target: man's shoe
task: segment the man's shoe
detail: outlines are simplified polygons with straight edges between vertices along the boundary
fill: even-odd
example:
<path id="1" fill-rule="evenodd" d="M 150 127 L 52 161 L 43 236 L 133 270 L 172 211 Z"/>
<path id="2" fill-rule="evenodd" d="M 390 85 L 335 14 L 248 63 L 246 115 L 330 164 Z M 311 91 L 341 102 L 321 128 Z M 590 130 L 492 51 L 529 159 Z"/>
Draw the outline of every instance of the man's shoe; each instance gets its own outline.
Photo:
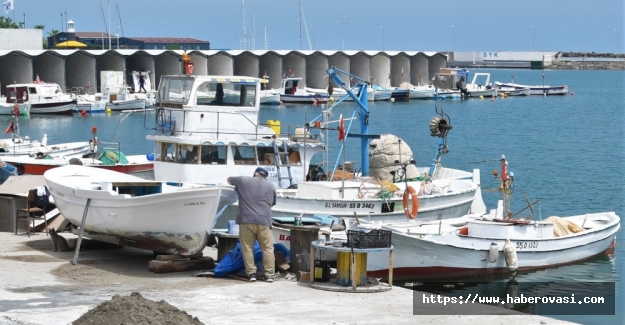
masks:
<path id="1" fill-rule="evenodd" d="M 273 283 L 274 281 L 274 279 L 272 278 L 265 278 L 265 281 L 269 283 Z"/>
<path id="2" fill-rule="evenodd" d="M 248 280 L 251 282 L 256 282 L 256 276 L 257 275 L 253 274 L 249 276 L 248 275 Z"/>

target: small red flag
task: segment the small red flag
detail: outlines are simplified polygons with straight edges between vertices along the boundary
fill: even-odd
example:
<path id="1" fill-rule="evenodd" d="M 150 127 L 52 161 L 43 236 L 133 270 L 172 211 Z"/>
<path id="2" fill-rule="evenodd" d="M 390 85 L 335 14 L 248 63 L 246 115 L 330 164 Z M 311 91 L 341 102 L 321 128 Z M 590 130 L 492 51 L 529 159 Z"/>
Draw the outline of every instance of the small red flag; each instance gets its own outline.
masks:
<path id="1" fill-rule="evenodd" d="M 5 129 L 4 134 L 6 134 L 10 133 L 14 131 L 14 123 L 15 122 L 11 121 L 9 126 Z"/>
<path id="2" fill-rule="evenodd" d="M 344 140 L 345 136 L 345 132 L 344 121 L 341 113 L 340 117 L 339 124 L 338 128 L 339 134 L 338 140 L 340 141 Z"/>

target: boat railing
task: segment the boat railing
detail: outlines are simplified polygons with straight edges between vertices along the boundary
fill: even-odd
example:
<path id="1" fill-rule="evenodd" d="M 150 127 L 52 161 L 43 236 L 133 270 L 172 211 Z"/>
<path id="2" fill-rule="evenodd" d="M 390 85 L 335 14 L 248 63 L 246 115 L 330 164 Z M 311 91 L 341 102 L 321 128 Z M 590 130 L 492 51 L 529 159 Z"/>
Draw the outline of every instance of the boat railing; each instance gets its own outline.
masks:
<path id="1" fill-rule="evenodd" d="M 109 142 L 99 141 L 98 143 L 100 147 L 101 151 L 107 150 L 121 152 L 121 142 Z"/>
<path id="2" fill-rule="evenodd" d="M 232 135 L 242 136 L 249 136 L 251 140 L 276 139 L 288 139 L 292 141 L 314 143 L 319 142 L 318 136 L 309 133 L 306 128 L 301 126 L 297 127 L 293 125 L 283 125 L 288 129 L 286 133 L 280 132 L 274 135 L 264 132 L 259 132 L 262 126 L 265 131 L 267 126 L 271 129 L 272 125 L 266 124 L 261 124 L 256 121 L 251 120 L 249 116 L 237 112 L 217 111 L 208 109 L 204 110 L 200 110 L 194 109 L 193 113 L 207 113 L 216 114 L 216 128 L 210 131 L 193 129 L 194 130 L 185 130 L 187 114 L 182 114 L 181 126 L 176 129 L 176 133 L 181 135 L 186 134 L 197 134 L 208 135 L 212 137 L 216 140 L 230 140 Z M 173 112 L 179 112 L 180 108 L 159 107 L 156 111 L 155 118 L 155 126 L 153 129 L 157 134 L 168 135 L 172 135 L 177 124 L 172 115 Z M 221 129 L 220 122 L 223 115 L 236 115 L 244 118 L 246 122 L 253 126 L 255 131 L 251 132 L 232 131 Z M 238 128 L 243 130 L 243 127 Z"/>

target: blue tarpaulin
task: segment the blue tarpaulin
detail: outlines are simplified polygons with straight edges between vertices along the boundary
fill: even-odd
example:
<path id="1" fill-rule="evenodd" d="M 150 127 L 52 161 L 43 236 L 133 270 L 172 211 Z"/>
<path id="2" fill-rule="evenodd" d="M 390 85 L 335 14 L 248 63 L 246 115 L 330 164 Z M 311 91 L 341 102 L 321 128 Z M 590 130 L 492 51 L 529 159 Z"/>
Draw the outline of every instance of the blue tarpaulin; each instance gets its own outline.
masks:
<path id="1" fill-rule="evenodd" d="M 218 264 L 214 271 L 214 277 L 221 277 L 230 274 L 236 274 L 245 273 L 245 269 L 240 243 L 237 243 L 236 247 L 226 254 Z M 256 241 L 253 249 L 254 261 L 257 267 L 257 270 L 263 271 L 264 270 L 262 258 L 262 251 L 259 245 Z M 290 250 L 283 245 L 278 243 L 274 245 L 274 252 L 281 252 L 289 262 L 290 260 Z"/>

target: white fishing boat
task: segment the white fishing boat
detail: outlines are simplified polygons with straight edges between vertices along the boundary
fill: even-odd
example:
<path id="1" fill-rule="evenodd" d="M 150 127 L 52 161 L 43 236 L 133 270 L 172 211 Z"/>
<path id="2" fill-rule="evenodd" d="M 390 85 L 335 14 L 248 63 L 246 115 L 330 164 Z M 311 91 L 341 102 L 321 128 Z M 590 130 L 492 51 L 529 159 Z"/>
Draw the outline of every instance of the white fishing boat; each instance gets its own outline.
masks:
<path id="1" fill-rule="evenodd" d="M 100 101 L 105 106 L 105 110 L 117 111 L 134 110 L 143 110 L 146 106 L 146 99 L 138 94 L 134 94 L 130 92 L 130 87 L 122 85 L 110 86 L 106 88 L 100 96 L 95 96 L 96 101 Z"/>
<path id="2" fill-rule="evenodd" d="M 413 85 L 408 82 L 403 82 L 399 88 L 408 90 L 410 93 L 409 95 L 410 99 L 430 99 L 434 98 L 436 94 L 436 88 L 432 85 L 416 85 L 418 86 Z"/>
<path id="3" fill-rule="evenodd" d="M 335 217 L 345 217 L 352 216 L 355 211 L 361 218 L 371 221 L 380 221 L 387 222 L 408 220 L 406 210 L 419 220 L 434 220 L 442 218 L 452 218 L 459 217 L 468 213 L 476 195 L 477 185 L 469 180 L 437 180 L 430 182 L 417 182 L 395 183 L 397 190 L 391 193 L 386 186 L 372 182 L 370 178 L 365 180 L 305 182 L 299 182 L 297 190 L 291 191 L 287 190 L 279 192 L 276 204 L 272 210 L 272 215 L 278 217 L 293 217 L 301 215 L 305 217 L 311 217 L 315 215 L 331 215 Z M 415 195 L 411 195 L 406 192 L 406 187 Z"/>
<path id="4" fill-rule="evenodd" d="M 36 141 L 24 140 L 21 142 L 15 142 L 15 145 L 5 142 L 6 146 L 1 148 L 0 153 L 0 157 L 9 157 L 24 156 L 37 157 L 41 159 L 45 158 L 47 156 L 54 157 L 58 157 L 70 155 L 75 155 L 87 153 L 94 150 L 93 145 L 89 142 L 78 142 L 64 143 L 49 145 L 47 143 L 47 134 L 44 134 L 41 142 Z"/>
<path id="5" fill-rule="evenodd" d="M 374 95 L 374 101 L 386 101 L 391 99 L 392 95 L 392 90 L 387 88 L 385 88 L 375 85 L 372 86 L 372 91 Z"/>
<path id="6" fill-rule="evenodd" d="M 326 96 L 332 101 L 337 101 L 345 98 L 344 101 L 348 101 L 352 102 L 355 100 L 349 96 L 347 96 L 347 92 L 345 90 L 338 88 L 334 88 L 332 95 L 329 94 L 327 89 L 323 89 L 315 88 L 305 87 L 305 90 L 311 93 Z M 367 101 L 374 101 L 375 97 L 375 94 L 370 87 L 368 94 L 367 95 Z"/>
<path id="7" fill-rule="evenodd" d="M 162 76 L 160 84 L 154 133 L 146 138 L 155 142 L 155 152 L 154 171 L 156 180 L 166 180 L 174 174 L 179 181 L 212 184 L 220 183 L 226 184 L 229 176 L 252 175 L 257 167 L 262 166 L 269 171 L 268 179 L 280 189 L 305 180 L 312 157 L 323 149 L 325 145 L 303 128 L 292 128 L 281 126 L 279 121 L 270 120 L 263 124 L 259 122 L 261 79 L 248 77 L 206 76 Z"/>
<path id="8" fill-rule="evenodd" d="M 476 276 L 488 276 L 493 274 L 534 270 L 572 263 L 590 258 L 604 252 L 610 248 L 620 227 L 620 218 L 613 212 L 603 212 L 564 217 L 551 217 L 541 221 L 534 220 L 502 219 L 501 214 L 493 213 L 489 215 L 470 215 L 460 218 L 429 222 L 408 222 L 377 225 L 380 229 L 391 231 L 395 254 L 393 264 L 394 279 L 426 280 Z M 385 277 L 388 271 L 388 258 L 374 253 L 369 256 L 367 269 L 370 276 Z"/>
<path id="9" fill-rule="evenodd" d="M 280 95 L 281 94 L 275 93 L 271 90 L 261 90 L 259 101 L 261 105 L 279 105 L 281 104 Z"/>
<path id="10" fill-rule="evenodd" d="M 285 104 L 289 103 L 293 103 L 314 104 L 312 103 L 322 104 L 327 103 L 329 99 L 329 94 L 315 93 L 308 91 L 303 88 L 298 87 L 300 82 L 302 81 L 302 78 L 294 77 L 286 77 L 282 79 L 280 88 L 273 91 L 280 94 L 280 100 Z"/>
<path id="11" fill-rule="evenodd" d="M 497 97 L 497 88 L 492 86 L 490 82 L 490 73 L 474 73 L 472 81 L 463 88 L 465 89 L 461 89 L 461 93 L 466 95 L 469 97 Z"/>
<path id="12" fill-rule="evenodd" d="M 529 95 L 567 95 L 569 89 L 568 85 L 555 86 L 543 85 L 525 85 L 513 83 L 495 82 L 495 86 L 500 89 L 520 89 L 529 88 Z"/>
<path id="13" fill-rule="evenodd" d="M 498 89 L 498 93 L 503 96 L 503 95 L 508 96 L 529 96 L 530 94 L 530 89 L 529 87 L 521 88 L 503 87 L 499 87 Z"/>
<path id="14" fill-rule="evenodd" d="M 107 235 L 118 239 L 118 244 L 172 254 L 185 255 L 194 254 L 203 250 L 213 227 L 215 217 L 219 210 L 222 192 L 222 186 L 148 181 L 130 175 L 102 169 L 71 165 L 48 170 L 44 175 L 47 184 L 58 208 L 64 217 L 74 225 L 80 227 L 85 214 L 84 235 Z M 232 197 L 233 192 L 224 196 Z"/>
<path id="15" fill-rule="evenodd" d="M 54 114 L 71 115 L 75 109 L 76 99 L 68 94 L 64 94 L 59 85 L 55 83 L 47 83 L 37 82 L 39 83 L 15 84 L 7 85 L 7 89 L 17 89 L 15 88 L 27 89 L 27 99 L 22 100 L 30 102 L 30 114 Z"/>

